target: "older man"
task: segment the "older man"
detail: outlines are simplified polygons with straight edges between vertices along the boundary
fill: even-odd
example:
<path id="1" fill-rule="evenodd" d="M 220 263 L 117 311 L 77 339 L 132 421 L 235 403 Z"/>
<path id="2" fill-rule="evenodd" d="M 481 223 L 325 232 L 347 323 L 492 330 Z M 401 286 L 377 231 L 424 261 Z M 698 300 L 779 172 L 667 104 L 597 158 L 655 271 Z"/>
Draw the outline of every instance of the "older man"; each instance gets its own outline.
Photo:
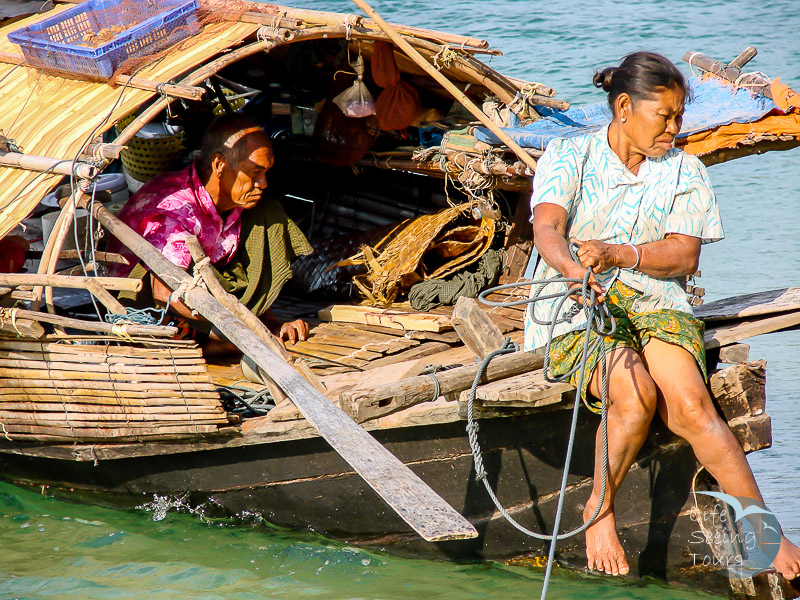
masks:
<path id="1" fill-rule="evenodd" d="M 275 164 L 270 139 L 253 120 L 243 114 L 227 114 L 213 121 L 204 136 L 199 158 L 183 170 L 157 177 L 145 184 L 120 212 L 119 217 L 162 252 L 166 258 L 181 268 L 188 269 L 193 260 L 185 242 L 188 236 L 195 235 L 217 271 L 220 280 L 227 289 L 238 296 L 282 340 L 306 339 L 308 325 L 301 320 L 281 324 L 268 308 L 291 275 L 290 264 L 295 257 L 313 252 L 310 245 L 297 227 L 287 216 L 278 202 L 263 196 L 267 185 L 266 172 Z M 164 306 L 172 291 L 153 274 L 151 278 L 153 299 Z M 172 302 L 170 306 L 180 316 L 192 319 L 191 312 L 182 302 Z M 140 264 L 129 270 L 132 276 L 144 277 L 147 268 Z"/>

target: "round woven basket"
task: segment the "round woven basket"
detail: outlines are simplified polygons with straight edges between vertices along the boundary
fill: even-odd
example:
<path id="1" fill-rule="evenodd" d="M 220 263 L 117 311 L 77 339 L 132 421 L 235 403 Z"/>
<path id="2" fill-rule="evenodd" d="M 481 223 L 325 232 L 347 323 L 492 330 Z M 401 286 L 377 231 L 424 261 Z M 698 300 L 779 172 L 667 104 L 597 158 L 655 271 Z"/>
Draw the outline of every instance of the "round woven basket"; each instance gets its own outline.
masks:
<path id="1" fill-rule="evenodd" d="M 173 171 L 178 168 L 177 159 L 183 147 L 184 133 L 178 133 L 156 137 L 146 137 L 134 136 L 127 144 L 127 148 L 123 150 L 120 157 L 126 174 L 131 178 L 142 183 L 146 182 L 154 176 Z M 131 113 L 118 121 L 116 126 L 118 131 L 122 131 L 135 117 L 135 113 Z"/>

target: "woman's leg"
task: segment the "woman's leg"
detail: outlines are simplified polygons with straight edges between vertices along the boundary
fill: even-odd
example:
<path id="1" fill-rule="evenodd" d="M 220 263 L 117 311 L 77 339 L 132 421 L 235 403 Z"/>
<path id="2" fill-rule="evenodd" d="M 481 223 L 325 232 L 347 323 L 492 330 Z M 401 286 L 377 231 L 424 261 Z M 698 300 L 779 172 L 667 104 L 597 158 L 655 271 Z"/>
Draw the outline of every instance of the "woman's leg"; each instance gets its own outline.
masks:
<path id="1" fill-rule="evenodd" d="M 734 496 L 750 498 L 763 503 L 763 499 L 742 449 L 729 427 L 716 411 L 694 357 L 682 347 L 653 338 L 644 347 L 644 357 L 647 368 L 658 389 L 658 410 L 662 418 L 671 431 L 687 440 L 692 447 L 698 460 L 717 481 L 725 492 Z M 800 575 L 800 550 L 784 537 L 774 565 L 788 580 Z"/>
<path id="2" fill-rule="evenodd" d="M 619 348 L 608 354 L 608 386 L 609 390 L 608 427 L 608 443 L 609 463 L 607 488 L 602 508 L 595 523 L 586 530 L 586 549 L 589 568 L 615 575 L 629 573 L 629 566 L 617 535 L 613 507 L 614 496 L 647 436 L 649 426 L 656 409 L 657 393 L 655 385 L 638 354 L 630 348 Z M 603 456 L 602 447 L 602 430 L 598 428 L 596 443 L 594 488 L 584 511 L 584 520 L 588 520 L 593 514 L 600 500 Z M 589 391 L 596 397 L 601 398 L 602 368 L 598 363 L 590 382 Z"/>

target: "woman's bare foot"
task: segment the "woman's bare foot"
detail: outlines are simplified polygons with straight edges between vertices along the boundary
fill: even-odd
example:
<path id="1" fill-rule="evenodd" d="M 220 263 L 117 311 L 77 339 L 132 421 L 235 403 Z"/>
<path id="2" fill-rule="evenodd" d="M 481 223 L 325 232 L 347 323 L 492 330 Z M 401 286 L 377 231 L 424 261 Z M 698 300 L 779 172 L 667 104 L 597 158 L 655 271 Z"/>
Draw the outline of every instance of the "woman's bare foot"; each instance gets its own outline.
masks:
<path id="1" fill-rule="evenodd" d="M 773 563 L 776 569 L 788 580 L 790 580 L 800 576 L 800 548 L 791 542 L 784 536 L 782 536 L 780 549 Z"/>
<path id="2" fill-rule="evenodd" d="M 629 567 L 624 550 L 619 540 L 616 530 L 615 517 L 611 509 L 602 512 L 591 526 L 585 531 L 586 539 L 586 551 L 588 562 L 588 568 L 616 576 L 629 574 Z M 590 498 L 584 511 L 584 522 L 593 515 L 597 502 Z"/>

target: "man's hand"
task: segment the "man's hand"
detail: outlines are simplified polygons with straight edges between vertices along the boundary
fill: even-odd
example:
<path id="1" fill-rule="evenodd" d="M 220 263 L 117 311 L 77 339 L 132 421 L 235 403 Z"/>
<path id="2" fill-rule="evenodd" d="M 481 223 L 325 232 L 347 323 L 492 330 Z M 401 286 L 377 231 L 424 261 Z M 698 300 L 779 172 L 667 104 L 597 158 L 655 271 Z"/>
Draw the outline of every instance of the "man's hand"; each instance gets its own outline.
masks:
<path id="1" fill-rule="evenodd" d="M 278 339 L 280 339 L 282 343 L 287 340 L 292 344 L 306 340 L 309 332 L 309 327 L 307 323 L 301 319 L 298 319 L 294 321 L 283 323 L 280 327 L 279 333 L 277 335 Z"/>

